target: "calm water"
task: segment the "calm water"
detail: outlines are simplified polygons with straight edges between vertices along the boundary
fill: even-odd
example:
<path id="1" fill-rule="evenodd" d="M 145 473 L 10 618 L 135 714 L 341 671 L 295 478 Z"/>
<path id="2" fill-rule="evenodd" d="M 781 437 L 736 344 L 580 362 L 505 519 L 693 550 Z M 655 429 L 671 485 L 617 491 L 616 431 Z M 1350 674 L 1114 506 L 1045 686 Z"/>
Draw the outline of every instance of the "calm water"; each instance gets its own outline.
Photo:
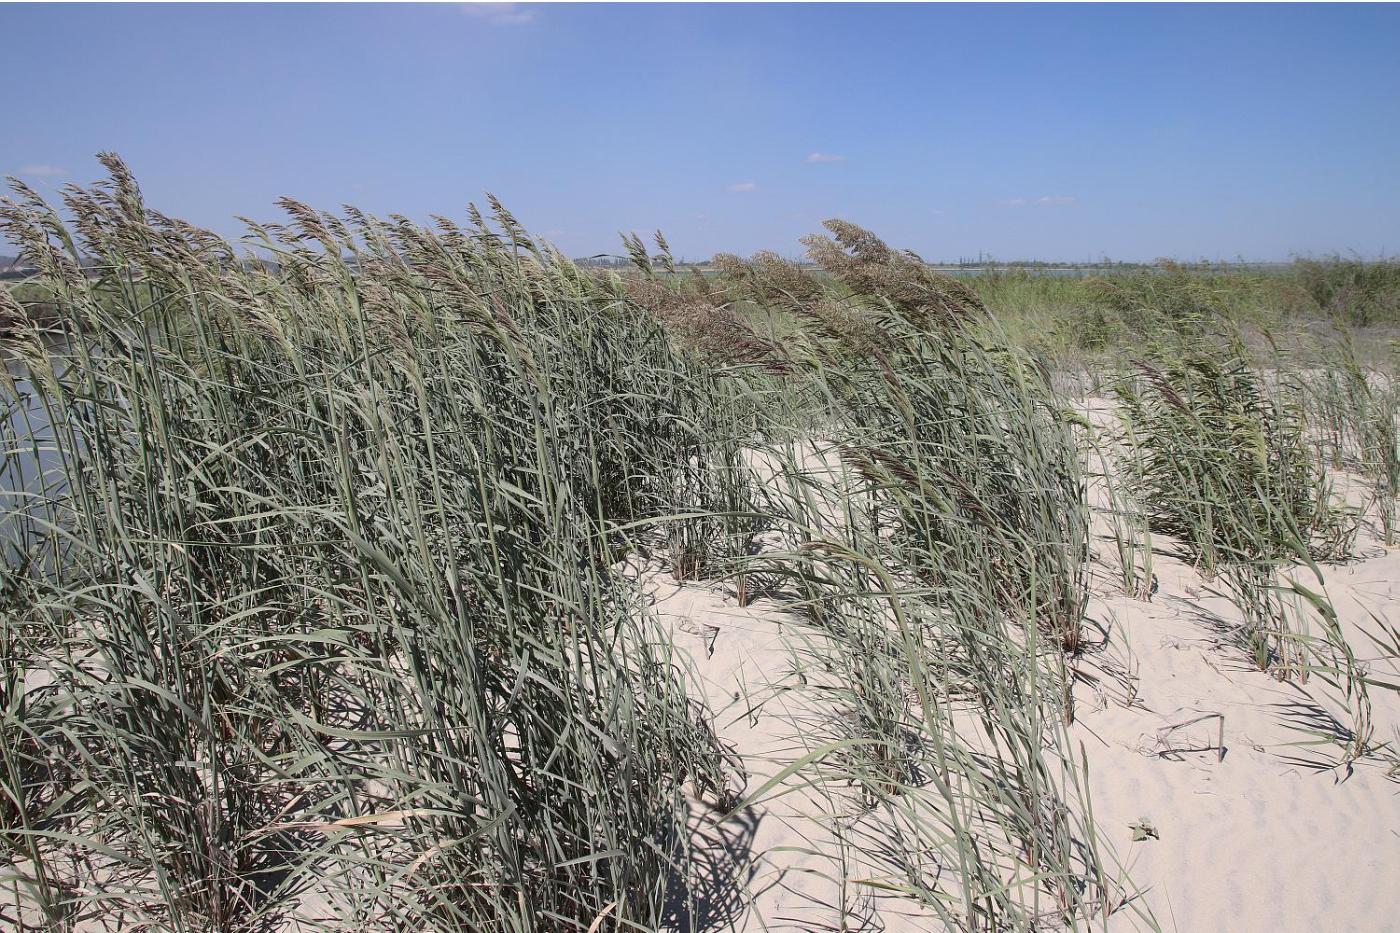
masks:
<path id="1" fill-rule="evenodd" d="M 0 566 L 15 567 L 27 560 L 46 566 L 50 555 L 39 554 L 36 546 L 48 535 L 47 526 L 62 520 L 50 507 L 50 500 L 62 496 L 68 487 L 61 457 L 56 448 L 50 420 L 23 362 L 0 350 L 7 378 L 0 386 Z"/>

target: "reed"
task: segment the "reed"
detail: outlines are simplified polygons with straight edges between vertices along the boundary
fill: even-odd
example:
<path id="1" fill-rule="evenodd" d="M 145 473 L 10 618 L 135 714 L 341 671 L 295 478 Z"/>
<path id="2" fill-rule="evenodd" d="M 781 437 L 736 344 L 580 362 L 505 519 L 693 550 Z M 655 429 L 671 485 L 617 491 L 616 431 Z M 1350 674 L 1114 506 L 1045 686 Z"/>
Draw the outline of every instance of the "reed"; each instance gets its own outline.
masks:
<path id="1" fill-rule="evenodd" d="M 1057 289 L 1091 289 L 1104 321 L 1149 320 L 1162 345 L 1116 382 L 1123 434 L 1092 436 L 1060 395 L 1041 349 L 1021 346 L 995 312 L 1024 282 L 958 282 L 845 220 L 804 241 L 819 274 L 770 254 L 715 257 L 716 275 L 684 274 L 663 236 L 623 238 L 634 268 L 620 273 L 584 269 L 533 238 L 499 201 L 430 227 L 283 200 L 283 222 L 253 224 L 239 247 L 150 209 L 124 163 L 106 155 L 109 181 L 65 190 L 65 217 L 21 184 L 0 209 L 0 227 L 40 272 L 0 313 L 16 372 L 0 384 L 0 578 L 3 723 L 0 829 L 23 922 L 59 927 L 82 915 L 156 929 L 656 930 L 680 923 L 698 864 L 686 820 L 696 799 L 723 818 L 762 797 L 730 763 L 686 668 L 623 567 L 644 563 L 687 583 L 724 581 L 741 604 L 767 597 L 793 611 L 801 664 L 838 714 L 805 730 L 809 753 L 793 764 L 840 807 L 842 842 L 879 870 L 866 886 L 913 899 L 959 930 L 1101 925 L 1134 891 L 1094 826 L 1084 758 L 1072 745 L 1074 664 L 1085 647 L 1090 524 L 1084 440 L 1099 446 L 1125 593 L 1151 596 L 1153 540 L 1174 539 L 1241 604 L 1253 655 L 1275 674 L 1332 676 L 1356 716 L 1353 758 L 1372 750 L 1364 675 L 1319 591 L 1279 581 L 1280 566 L 1346 554 L 1353 534 L 1302 427 L 1304 404 L 1337 420 L 1325 442 L 1395 498 L 1393 398 L 1338 368 L 1331 391 L 1270 382 L 1238 339 L 1208 351 L 1197 338 L 1234 310 L 1184 269 Z"/>
<path id="2" fill-rule="evenodd" d="M 1330 483 L 1304 439 L 1300 404 L 1294 392 L 1275 397 L 1251 365 L 1238 339 L 1227 334 L 1211 339 L 1163 345 L 1152 359 L 1142 360 L 1114 388 L 1136 456 L 1131 462 L 1127 481 L 1153 532 L 1175 536 L 1191 561 L 1208 573 L 1227 563 L 1281 560 L 1295 556 L 1299 540 L 1313 557 L 1340 557 L 1349 552 L 1356 525 L 1333 501 Z"/>
<path id="3" fill-rule="evenodd" d="M 263 261 L 147 208 L 126 166 L 109 155 L 110 182 L 66 192 L 76 234 L 22 187 L 0 214 L 7 234 L 25 247 L 60 313 L 55 335 L 23 320 L 16 338 L 69 483 L 9 500 L 32 522 L 23 557 L 53 552 L 59 561 L 6 561 L 3 590 L 18 609 L 5 629 L 53 650 L 6 651 L 6 843 L 45 867 L 43 909 L 171 929 L 255 929 L 312 915 L 355 929 L 586 929 L 600 917 L 650 928 L 659 923 L 685 846 L 683 789 L 723 798 L 726 774 L 705 714 L 686 693 L 680 663 L 627 583 L 609 571 L 626 523 L 659 512 L 713 510 L 708 491 L 684 482 L 684 464 L 715 456 L 699 413 L 723 408 L 716 377 L 631 300 L 616 277 L 588 275 L 530 239 L 502 206 L 463 230 L 445 222 L 436 232 L 348 209 L 343 220 L 288 200 L 289 223 L 250 227 Z M 8 435 L 7 464 L 33 454 L 39 439 Z M 77 273 L 78 251 L 101 261 L 97 279 Z M 54 699 L 39 704 L 18 685 L 42 682 Z"/>

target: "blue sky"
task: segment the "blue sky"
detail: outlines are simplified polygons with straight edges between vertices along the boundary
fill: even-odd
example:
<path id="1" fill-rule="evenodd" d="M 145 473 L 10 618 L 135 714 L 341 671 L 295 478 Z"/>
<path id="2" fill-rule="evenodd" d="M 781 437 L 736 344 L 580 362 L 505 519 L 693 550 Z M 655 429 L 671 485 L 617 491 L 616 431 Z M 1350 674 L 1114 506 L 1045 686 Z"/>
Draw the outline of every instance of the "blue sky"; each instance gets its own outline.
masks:
<path id="1" fill-rule="evenodd" d="M 94 152 L 115 149 L 133 166 L 153 206 L 231 236 L 241 232 L 233 214 L 274 220 L 281 194 L 330 209 L 347 202 L 375 212 L 456 214 L 487 190 L 571 255 L 618 251 L 616 231 L 663 229 L 683 257 L 771 248 L 790 255 L 825 216 L 845 216 L 933 259 L 989 253 L 999 258 L 1287 258 L 1295 254 L 1400 252 L 1400 6 L 523 5 L 53 6 L 0 4 L 0 173 L 19 175 L 44 190 L 99 177 Z"/>

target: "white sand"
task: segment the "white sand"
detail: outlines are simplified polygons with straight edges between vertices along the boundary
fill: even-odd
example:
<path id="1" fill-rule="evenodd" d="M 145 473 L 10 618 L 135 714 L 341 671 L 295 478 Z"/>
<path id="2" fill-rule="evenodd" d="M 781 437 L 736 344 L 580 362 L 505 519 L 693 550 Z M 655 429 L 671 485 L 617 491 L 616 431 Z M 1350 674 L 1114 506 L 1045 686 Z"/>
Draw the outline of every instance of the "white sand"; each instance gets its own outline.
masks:
<path id="1" fill-rule="evenodd" d="M 1076 721 L 1070 734 L 1087 754 L 1096 827 L 1126 867 L 1161 929 L 1187 931 L 1374 931 L 1400 928 L 1400 781 L 1380 756 L 1338 769 L 1341 750 L 1336 743 L 1317 743 L 1307 732 L 1345 720 L 1333 690 L 1314 677 L 1304 686 L 1283 683 L 1257 670 L 1226 632 L 1239 613 L 1190 567 L 1158 550 L 1154 567 L 1160 587 L 1149 602 L 1119 594 L 1113 544 L 1096 534 L 1090 636 L 1104 639 L 1077 662 Z M 930 930 L 944 928 L 936 916 L 894 896 L 861 902 L 868 865 L 842 864 L 834 802 L 794 777 L 783 786 L 798 790 L 769 801 L 716 828 L 699 805 L 694 820 L 712 876 L 696 919 L 710 930 L 838 930 L 844 904 L 847 929 Z M 681 649 L 690 654 L 722 737 L 745 761 L 750 791 L 806 751 L 802 719 L 830 714 L 817 691 L 790 672 L 802 627 L 771 599 L 739 608 L 730 588 L 721 584 L 680 584 L 652 568 L 641 578 Z M 1324 567 L 1326 588 L 1358 657 L 1369 661 L 1373 675 L 1400 681 L 1394 659 L 1383 659 L 1361 632 L 1377 630 L 1373 616 L 1400 623 L 1400 550 L 1387 551 L 1369 530 L 1358 541 L 1359 560 Z M 1400 696 L 1372 688 L 1376 741 L 1400 745 Z M 1147 925 L 1135 911 L 1122 908 L 1106 920 L 1107 930 L 1141 929 Z M 1172 753 L 1170 749 L 1216 746 L 1220 719 L 1223 715 L 1225 751 Z M 1134 841 L 1132 823 L 1149 823 L 1160 837 Z M 1171 728 L 1205 715 L 1195 726 Z"/>

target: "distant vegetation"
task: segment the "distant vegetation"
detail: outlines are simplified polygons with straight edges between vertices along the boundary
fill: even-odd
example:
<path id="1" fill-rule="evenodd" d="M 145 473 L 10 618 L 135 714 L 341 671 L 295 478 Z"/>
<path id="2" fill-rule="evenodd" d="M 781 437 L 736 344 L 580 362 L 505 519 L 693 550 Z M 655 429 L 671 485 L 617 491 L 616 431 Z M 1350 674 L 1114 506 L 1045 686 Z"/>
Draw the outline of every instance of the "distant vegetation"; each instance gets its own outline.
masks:
<path id="1" fill-rule="evenodd" d="M 1242 324 L 1284 329 L 1321 321 L 1349 328 L 1400 328 L 1400 260 L 1367 260 L 1337 256 L 1326 258 L 1302 258 L 1285 263 L 1215 262 L 1184 263 L 1165 259 L 1152 263 L 1114 262 L 1076 264 L 1030 261 L 952 265 L 929 264 L 934 270 L 965 281 L 1003 322 L 1011 337 L 1041 348 L 1067 353 L 1092 353 L 1112 346 L 1138 343 L 1182 315 L 1212 314 Z M 622 271 L 633 268 L 633 258 L 625 256 L 596 256 L 572 260 L 581 268 Z M 37 271 L 17 258 L 0 256 L 0 280 L 22 283 Z M 713 261 L 672 263 L 679 272 L 714 275 L 719 267 Z M 799 262 L 796 267 L 813 276 L 825 274 L 817 263 Z M 97 261 L 85 256 L 81 264 L 96 275 Z M 32 289 L 20 293 L 32 301 L 42 301 L 42 294 Z"/>
<path id="2" fill-rule="evenodd" d="M 1222 265 L 1197 268 L 1165 261 L 1154 267 L 1078 277 L 1044 276 L 1025 270 L 1000 271 L 971 278 L 970 283 L 1014 338 L 1068 363 L 1106 350 L 1138 346 L 1202 316 L 1245 328 L 1256 334 L 1291 335 L 1303 331 L 1387 328 L 1392 338 L 1400 327 L 1400 261 L 1373 262 L 1334 258 L 1326 260 L 1301 260 L 1276 268 Z"/>

